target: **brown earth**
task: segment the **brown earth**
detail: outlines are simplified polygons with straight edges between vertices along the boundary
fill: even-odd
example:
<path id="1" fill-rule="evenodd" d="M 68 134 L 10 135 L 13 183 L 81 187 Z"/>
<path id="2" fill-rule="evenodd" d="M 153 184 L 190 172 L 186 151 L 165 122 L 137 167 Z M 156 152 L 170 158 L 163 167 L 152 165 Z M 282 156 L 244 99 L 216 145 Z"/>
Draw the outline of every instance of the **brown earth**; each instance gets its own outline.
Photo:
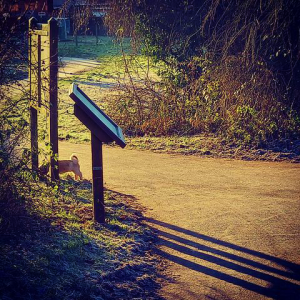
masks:
<path id="1" fill-rule="evenodd" d="M 159 236 L 157 253 L 164 258 L 167 263 L 166 275 L 171 279 L 164 282 L 160 294 L 166 299 L 283 299 L 300 299 L 300 217 L 300 165 L 283 162 L 267 162 L 234 160 L 164 154 L 147 151 L 130 150 L 104 146 L 104 178 L 106 187 L 134 197 L 145 209 L 144 213 L 148 224 L 156 230 Z M 74 151 L 78 155 L 84 178 L 91 179 L 91 150 L 89 145 L 60 142 L 59 147 L 60 159 L 68 158 Z"/>

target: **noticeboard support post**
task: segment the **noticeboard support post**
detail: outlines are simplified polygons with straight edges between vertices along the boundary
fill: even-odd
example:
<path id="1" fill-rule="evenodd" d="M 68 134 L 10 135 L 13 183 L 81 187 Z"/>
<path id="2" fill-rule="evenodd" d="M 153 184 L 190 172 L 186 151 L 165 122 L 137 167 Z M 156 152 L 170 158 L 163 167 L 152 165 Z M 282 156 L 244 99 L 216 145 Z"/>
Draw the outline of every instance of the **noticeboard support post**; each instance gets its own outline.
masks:
<path id="1" fill-rule="evenodd" d="M 93 189 L 93 210 L 94 220 L 100 223 L 105 223 L 105 214 L 104 197 L 103 174 L 103 163 L 102 146 L 102 142 L 91 132 L 91 139 L 92 161 L 92 175 L 93 185 L 92 183 Z"/>
<path id="2" fill-rule="evenodd" d="M 105 223 L 104 187 L 103 182 L 103 165 L 102 144 L 105 143 L 115 142 L 123 148 L 127 145 L 126 144 L 121 128 L 108 116 L 74 83 L 70 86 L 69 97 L 74 100 L 74 114 L 91 132 L 92 167 L 93 193 L 93 216 L 95 222 Z"/>

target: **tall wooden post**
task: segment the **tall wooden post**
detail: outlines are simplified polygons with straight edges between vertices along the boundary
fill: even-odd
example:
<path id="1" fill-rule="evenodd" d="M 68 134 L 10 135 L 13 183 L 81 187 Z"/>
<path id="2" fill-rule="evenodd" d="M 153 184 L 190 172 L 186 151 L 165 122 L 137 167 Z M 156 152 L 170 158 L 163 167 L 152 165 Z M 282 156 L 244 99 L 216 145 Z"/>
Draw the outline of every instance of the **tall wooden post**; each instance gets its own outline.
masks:
<path id="1" fill-rule="evenodd" d="M 38 37 L 30 34 L 29 37 L 29 50 L 28 54 L 29 62 L 29 70 L 30 92 L 30 125 L 31 147 L 31 157 L 32 169 L 37 171 L 38 167 L 38 116 L 37 111 L 38 105 L 40 101 L 38 90 L 39 84 L 37 68 L 38 68 L 38 48 L 40 45 Z M 29 30 L 33 30 L 37 25 L 37 21 L 34 17 L 29 20 Z"/>
<path id="2" fill-rule="evenodd" d="M 96 45 L 98 45 L 98 23 L 97 18 L 95 24 L 95 29 L 96 41 Z"/>
<path id="3" fill-rule="evenodd" d="M 33 169 L 38 169 L 38 112 L 42 106 L 48 108 L 49 112 L 49 140 L 51 149 L 50 156 L 50 170 L 51 180 L 55 180 L 59 179 L 58 160 L 58 117 L 57 84 L 58 62 L 58 30 L 57 21 L 53 18 L 50 19 L 47 24 L 37 23 L 36 19 L 31 18 L 29 22 L 29 65 L 30 91 L 31 102 L 30 100 L 31 134 L 32 162 Z"/>
<path id="4" fill-rule="evenodd" d="M 103 173 L 102 142 L 91 132 L 91 139 L 92 161 L 92 168 L 93 190 L 93 197 L 94 195 L 93 204 L 93 208 L 94 220 L 100 223 L 105 223 L 105 215 L 104 196 L 103 177 Z"/>
<path id="5" fill-rule="evenodd" d="M 30 107 L 30 122 L 31 142 L 31 157 L 32 169 L 34 170 L 38 170 L 38 124 L 37 111 L 34 107 Z"/>
<path id="6" fill-rule="evenodd" d="M 52 152 L 50 158 L 50 170 L 51 180 L 59 180 L 58 159 L 58 98 L 57 78 L 58 70 L 58 26 L 57 22 L 53 17 L 48 21 L 49 43 L 49 99 L 49 135 L 51 148 Z"/>

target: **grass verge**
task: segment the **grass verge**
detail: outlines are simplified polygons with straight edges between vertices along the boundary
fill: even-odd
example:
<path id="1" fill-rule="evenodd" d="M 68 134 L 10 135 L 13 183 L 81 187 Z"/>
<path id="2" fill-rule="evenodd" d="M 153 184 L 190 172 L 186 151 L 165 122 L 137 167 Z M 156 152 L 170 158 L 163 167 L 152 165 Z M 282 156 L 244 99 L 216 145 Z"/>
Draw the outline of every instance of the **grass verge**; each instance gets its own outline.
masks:
<path id="1" fill-rule="evenodd" d="M 60 182 L 60 187 L 52 187 L 52 197 L 47 196 L 34 199 L 34 205 L 25 209 L 23 214 L 19 219 L 19 229 L 1 235 L 0 268 L 0 292 L 2 300 L 19 299 L 133 299 L 159 299 L 157 293 L 158 259 L 152 255 L 154 237 L 153 233 L 143 222 L 143 216 L 133 197 L 108 190 L 104 191 L 107 213 L 105 225 L 95 224 L 92 219 L 91 190 L 91 183 L 87 181 L 75 182 L 66 178 Z M 45 191 L 50 189 L 45 185 L 40 187 Z"/>
<path id="2" fill-rule="evenodd" d="M 291 140 L 277 141 L 268 145 L 264 148 L 253 148 L 245 146 L 241 146 L 212 134 L 199 134 L 201 135 L 183 136 L 151 137 L 149 136 L 127 138 L 128 148 L 142 150 L 150 150 L 158 153 L 162 153 L 186 155 L 192 155 L 210 157 L 232 159 L 250 160 L 273 161 L 287 161 L 296 163 L 300 163 L 300 140 L 292 141 Z"/>

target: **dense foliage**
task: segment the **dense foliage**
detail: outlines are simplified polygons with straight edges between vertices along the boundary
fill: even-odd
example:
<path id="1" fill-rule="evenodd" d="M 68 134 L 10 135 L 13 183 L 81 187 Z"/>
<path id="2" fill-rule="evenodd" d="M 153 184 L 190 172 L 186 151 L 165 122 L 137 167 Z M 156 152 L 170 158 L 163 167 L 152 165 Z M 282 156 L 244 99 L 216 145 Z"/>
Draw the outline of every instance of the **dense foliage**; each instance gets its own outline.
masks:
<path id="1" fill-rule="evenodd" d="M 224 0 L 196 1 L 192 0 L 158 1 L 111 0 L 112 9 L 106 20 L 111 32 L 119 36 L 130 35 L 140 51 L 165 64 L 165 68 L 160 73 L 163 79 L 163 101 L 156 105 L 158 114 L 163 106 L 166 113 L 155 121 L 144 110 L 144 119 L 138 121 L 134 131 L 141 133 L 154 133 L 152 129 L 144 130 L 150 122 L 152 128 L 162 127 L 157 122 L 163 121 L 174 125 L 164 126 L 164 130 L 154 131 L 155 134 L 166 134 L 178 131 L 185 132 L 188 128 L 190 132 L 209 130 L 218 131 L 232 138 L 248 143 L 266 141 L 270 139 L 295 136 L 299 134 L 300 84 L 300 39 L 299 35 L 300 23 L 299 19 L 300 3 L 296 0 L 287 1 L 281 0 L 262 1 L 258 0 L 238 0 L 232 1 Z M 182 113 L 184 120 L 178 122 L 173 117 L 180 118 Z M 151 99 L 155 94 L 148 90 Z M 126 98 L 123 93 L 122 100 Z M 181 114 L 179 108 L 184 110 Z"/>
<path id="2" fill-rule="evenodd" d="M 0 24 L 0 123 L 0 229 L 2 233 L 15 225 L 20 218 L 20 214 L 22 214 L 23 205 L 26 201 L 26 194 L 28 194 L 28 186 L 24 183 L 27 181 L 28 171 L 28 152 L 17 151 L 17 147 L 26 136 L 24 128 L 27 126 L 25 106 L 28 96 L 25 89 L 19 84 L 19 80 L 23 78 L 27 71 L 26 61 L 27 53 L 26 43 L 25 24 L 22 19 L 13 18 L 9 18 L 9 14 L 1 13 Z"/>

